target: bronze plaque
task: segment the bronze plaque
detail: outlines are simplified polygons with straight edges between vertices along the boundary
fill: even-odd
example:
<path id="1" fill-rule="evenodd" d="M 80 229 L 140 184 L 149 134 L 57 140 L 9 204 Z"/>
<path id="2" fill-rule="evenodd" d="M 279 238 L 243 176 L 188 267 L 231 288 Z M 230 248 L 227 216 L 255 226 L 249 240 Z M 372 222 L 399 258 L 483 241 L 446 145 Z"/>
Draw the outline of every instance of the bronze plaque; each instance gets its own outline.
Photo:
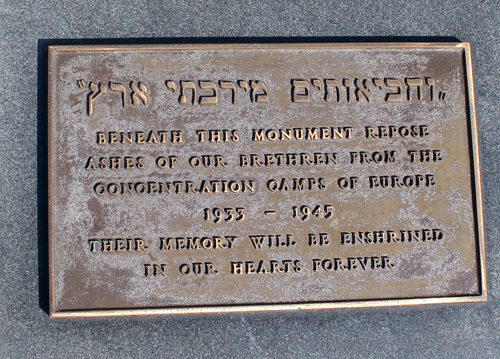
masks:
<path id="1" fill-rule="evenodd" d="M 479 164 L 470 50 L 468 43 L 373 43 L 369 44 L 270 44 L 103 46 L 57 46 L 49 48 L 49 160 L 51 311 L 52 316 L 73 316 L 302 309 L 486 301 L 486 290 Z"/>

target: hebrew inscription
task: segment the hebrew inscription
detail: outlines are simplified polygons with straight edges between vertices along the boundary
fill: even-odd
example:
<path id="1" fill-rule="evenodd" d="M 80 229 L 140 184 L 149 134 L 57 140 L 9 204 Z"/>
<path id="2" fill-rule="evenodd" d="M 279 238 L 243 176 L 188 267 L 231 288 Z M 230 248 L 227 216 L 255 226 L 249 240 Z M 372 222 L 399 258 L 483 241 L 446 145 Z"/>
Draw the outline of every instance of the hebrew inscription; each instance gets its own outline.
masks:
<path id="1" fill-rule="evenodd" d="M 360 305 L 375 300 L 418 304 L 419 299 L 484 300 L 485 294 L 482 254 L 482 222 L 471 81 L 465 60 L 469 48 L 464 45 L 307 45 L 269 45 L 117 47 L 53 47 L 50 51 L 49 97 L 50 143 L 50 190 L 51 314 L 56 315 L 122 314 L 124 310 L 146 311 L 153 307 L 167 312 L 201 310 L 247 310 L 265 305 L 291 309 L 310 302 L 311 307 L 331 307 L 347 301 Z"/>

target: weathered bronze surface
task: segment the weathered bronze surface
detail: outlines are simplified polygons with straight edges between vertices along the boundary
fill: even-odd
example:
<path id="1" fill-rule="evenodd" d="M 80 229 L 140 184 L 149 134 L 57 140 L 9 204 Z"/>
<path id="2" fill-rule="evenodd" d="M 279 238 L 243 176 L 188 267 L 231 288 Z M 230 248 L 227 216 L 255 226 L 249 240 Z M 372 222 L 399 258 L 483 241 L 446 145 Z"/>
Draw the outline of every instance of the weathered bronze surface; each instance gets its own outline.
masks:
<path id="1" fill-rule="evenodd" d="M 51 46 L 49 64 L 49 131 L 51 315 L 59 316 L 174 313 L 208 311 L 271 310 L 458 302 L 486 300 L 481 198 L 470 50 L 468 44 L 300 44 L 258 45 Z"/>

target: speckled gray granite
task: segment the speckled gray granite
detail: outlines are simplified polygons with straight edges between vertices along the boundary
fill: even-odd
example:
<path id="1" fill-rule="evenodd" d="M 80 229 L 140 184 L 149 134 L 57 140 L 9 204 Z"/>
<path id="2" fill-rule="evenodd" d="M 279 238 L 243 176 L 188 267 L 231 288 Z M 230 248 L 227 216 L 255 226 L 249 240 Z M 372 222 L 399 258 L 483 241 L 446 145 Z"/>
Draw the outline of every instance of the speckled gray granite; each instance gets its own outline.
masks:
<path id="1" fill-rule="evenodd" d="M 500 7 L 496 1 L 341 1 L 304 2 L 296 1 L 198 1 L 116 0 L 50 1 L 0 0 L 0 332 L 0 358 L 126 358 L 203 357 L 394 358 L 500 358 L 500 309 L 499 305 L 500 235 L 500 188 L 498 184 L 500 153 L 499 122 Z M 256 314 L 240 314 L 53 320 L 42 310 L 47 307 L 46 246 L 45 139 L 45 47 L 51 43 L 78 43 L 77 39 L 87 39 L 84 43 L 101 43 L 98 39 L 108 38 L 107 43 L 118 43 L 117 38 L 144 38 L 140 41 L 187 42 L 187 37 L 196 37 L 198 42 L 213 42 L 225 37 L 242 37 L 238 41 L 258 41 L 260 37 L 312 37 L 331 36 L 316 41 L 361 41 L 376 41 L 412 39 L 432 41 L 454 37 L 472 43 L 484 194 L 489 300 L 484 306 L 446 305 L 433 307 Z"/>

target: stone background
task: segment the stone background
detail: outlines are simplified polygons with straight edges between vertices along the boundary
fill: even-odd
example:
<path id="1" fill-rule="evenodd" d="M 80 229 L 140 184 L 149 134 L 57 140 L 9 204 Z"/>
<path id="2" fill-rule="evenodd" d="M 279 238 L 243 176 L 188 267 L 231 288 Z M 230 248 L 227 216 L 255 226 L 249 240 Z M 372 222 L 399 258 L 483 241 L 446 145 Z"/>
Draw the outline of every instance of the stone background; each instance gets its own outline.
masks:
<path id="1" fill-rule="evenodd" d="M 414 1 L 409 2 L 344 0 L 315 2 L 293 1 L 206 1 L 110 0 L 58 1 L 0 0 L 0 334 L 0 358 L 191 358 L 206 357 L 391 358 L 494 358 L 500 356 L 500 277 L 500 244 L 496 244 L 500 222 L 499 189 L 496 178 L 499 174 L 500 146 L 497 127 L 500 100 L 499 63 L 500 8 L 496 1 Z M 50 319 L 44 310 L 47 306 L 46 181 L 46 102 L 46 47 L 50 44 L 70 44 L 253 41 L 426 41 L 450 40 L 454 38 L 472 43 L 476 91 L 476 99 L 482 167 L 489 294 L 489 301 L 482 305 L 449 305 L 426 307 L 306 312 L 217 314 L 192 316 L 133 317 L 59 320 Z"/>

